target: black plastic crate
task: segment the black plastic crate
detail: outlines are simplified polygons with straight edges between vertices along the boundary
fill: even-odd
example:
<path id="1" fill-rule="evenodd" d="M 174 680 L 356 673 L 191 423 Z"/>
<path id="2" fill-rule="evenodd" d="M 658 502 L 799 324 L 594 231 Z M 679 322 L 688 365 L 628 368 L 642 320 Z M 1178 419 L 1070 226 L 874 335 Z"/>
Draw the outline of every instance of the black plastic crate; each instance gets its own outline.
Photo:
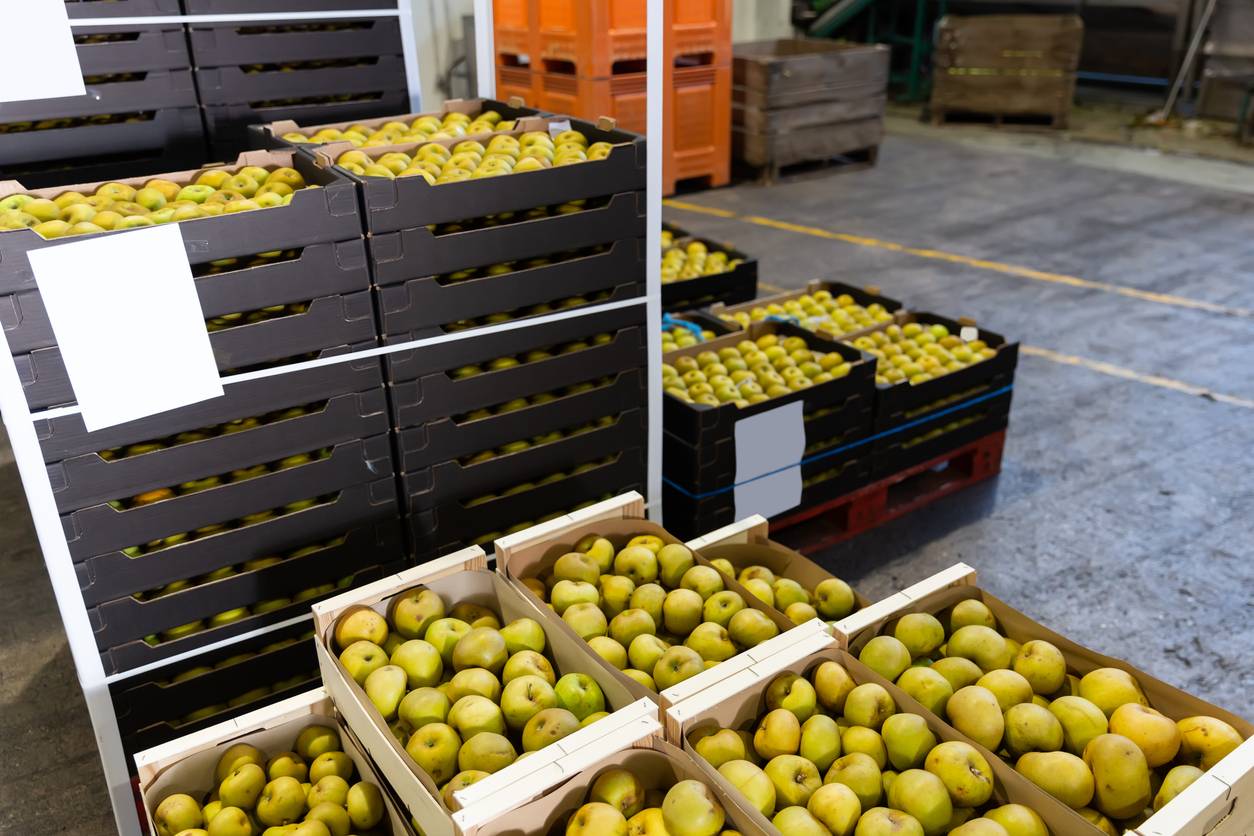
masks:
<path id="1" fill-rule="evenodd" d="M 291 599 L 302 590 L 336 581 L 363 568 L 399 562 L 405 557 L 398 523 L 355 529 L 329 544 L 307 554 L 283 559 L 278 563 L 264 568 L 239 572 L 226 578 L 200 583 L 185 589 L 141 600 L 130 594 L 89 606 L 88 611 L 98 647 L 102 650 L 222 613 L 277 599 Z M 251 622 L 249 630 L 273 622 L 268 613 L 257 613 L 228 626 Z M 214 632 L 223 628 L 211 627 L 205 632 Z"/>
<path id="2" fill-rule="evenodd" d="M 56 118 L 94 116 L 197 106 L 196 90 L 190 69 L 141 71 L 137 79 L 87 83 L 84 95 L 6 103 L 0 117 L 0 124 Z"/>
<path id="3" fill-rule="evenodd" d="M 824 339 L 789 322 L 763 322 L 754 324 L 748 332 L 736 332 L 704 343 L 667 353 L 664 361 L 673 365 L 676 358 L 732 346 L 745 339 L 755 339 L 767 333 L 777 334 L 781 339 L 795 336 L 803 338 L 810 349 L 841 354 L 852 366 L 847 376 L 742 408 L 731 403 L 714 406 L 687 403 L 669 395 L 663 396 L 663 425 L 666 431 L 687 444 L 704 449 L 734 436 L 736 423 L 743 419 L 799 400 L 804 402 L 803 413 L 810 414 L 822 410 L 838 410 L 848 404 L 871 403 L 874 399 L 874 359 L 847 345 Z"/>
<path id="4" fill-rule="evenodd" d="M 355 121 L 409 109 L 409 96 L 404 84 L 353 96 L 347 101 L 322 101 L 316 94 L 310 101 L 285 103 L 256 102 L 206 106 L 202 108 L 206 129 L 212 152 L 218 158 L 230 158 L 247 149 L 260 147 L 275 150 L 295 150 L 291 144 L 279 142 L 271 143 L 259 142 L 253 128 L 259 125 L 290 120 L 301 123 Z"/>
<path id="5" fill-rule="evenodd" d="M 374 55 L 372 62 L 354 66 L 248 73 L 241 67 L 196 68 L 195 75 L 201 103 L 207 105 L 265 102 L 313 96 L 365 93 L 406 88 L 406 76 L 403 57 L 399 55 Z"/>
<path id="6" fill-rule="evenodd" d="M 382 366 L 377 358 L 350 361 L 268 377 L 227 384 L 223 396 L 127 423 L 91 432 L 86 430 L 80 413 L 52 418 L 35 418 L 34 424 L 45 462 L 50 463 L 74 457 L 166 437 L 243 418 L 316 402 L 355 392 L 364 392 L 382 385 Z"/>
<path id="7" fill-rule="evenodd" d="M 417 270 L 429 275 L 441 275 L 468 269 L 540 257 L 629 238 L 642 238 L 645 232 L 645 210 L 643 193 L 625 192 L 576 213 L 550 216 L 455 232 L 436 233 L 424 226 L 404 230 L 392 235 L 371 234 L 371 254 L 377 283 L 387 284 L 412 278 Z M 531 174 L 486 179 L 499 181 Z"/>
<path id="8" fill-rule="evenodd" d="M 347 486 L 375 480 L 393 473 L 389 437 L 376 437 L 343 442 L 334 447 L 329 457 L 298 466 L 138 507 L 120 510 L 103 503 L 62 515 L 62 523 L 71 554 L 75 561 L 193 531 L 212 524 L 224 523 L 269 509 L 281 508 L 287 504 L 333 493 Z"/>
<path id="9" fill-rule="evenodd" d="M 119 549 L 78 561 L 75 567 L 84 598 L 94 603 L 115 598 L 137 590 L 153 589 L 182 579 L 204 575 L 224 567 L 299 548 L 311 542 L 331 539 L 353 528 L 393 520 L 399 517 L 396 480 L 390 477 L 351 485 L 335 490 L 333 498 L 309 508 L 170 546 L 139 557 L 132 557 Z"/>
<path id="10" fill-rule="evenodd" d="M 497 456 L 490 460 L 472 464 L 463 464 L 458 461 L 446 461 L 402 473 L 403 488 L 410 511 L 426 510 L 454 502 L 465 503 L 476 498 L 547 477 L 557 472 L 565 472 L 569 467 L 613 455 L 620 451 L 645 446 L 647 442 L 647 412 L 642 406 L 614 416 L 612 424 L 517 452 Z M 401 433 L 398 439 L 400 458 L 404 459 L 405 434 Z"/>
<path id="11" fill-rule="evenodd" d="M 393 563 L 363 567 L 352 573 L 348 583 L 277 610 L 254 616 L 210 630 L 206 630 L 154 646 L 150 645 L 141 638 L 101 650 L 101 660 L 106 675 L 113 675 L 168 659 L 226 639 L 307 614 L 312 605 L 327 598 L 340 594 L 347 589 L 361 586 L 404 570 L 409 564 L 404 560 Z"/>
<path id="12" fill-rule="evenodd" d="M 370 284 L 364 239 L 358 239 L 332 244 L 315 244 L 296 252 L 295 257 L 198 277 L 195 284 L 202 311 L 209 318 L 370 289 Z M 0 297 L 0 319 L 12 353 L 23 353 L 56 345 L 55 338 L 38 290 Z"/>
<path id="13" fill-rule="evenodd" d="M 558 396 L 549 402 L 532 404 L 506 412 L 473 419 L 466 416 L 436 418 L 428 422 L 397 431 L 399 466 L 403 472 L 414 471 L 447 460 L 459 458 L 555 430 L 575 426 L 604 416 L 617 414 L 647 405 L 647 392 L 643 369 L 632 369 L 612 375 L 608 381 L 585 391 Z"/>
<path id="14" fill-rule="evenodd" d="M 431 115 L 441 119 L 450 112 L 457 111 L 473 118 L 486 110 L 493 110 L 500 114 L 503 120 L 513 121 L 524 117 L 545 115 L 542 111 L 526 107 L 522 98 L 512 97 L 508 102 L 491 99 L 458 99 L 446 100 L 438 111 L 418 112 L 405 112 L 408 107 L 408 101 L 401 108 L 386 115 L 359 119 L 312 122 L 289 119 L 250 126 L 249 133 L 253 140 L 252 147 L 265 148 L 281 148 L 302 147 L 310 143 L 292 143 L 283 138 L 286 133 L 299 132 L 311 136 L 323 129 L 332 128 L 342 131 L 358 123 L 370 128 L 377 128 L 388 122 L 395 121 L 411 123 L 419 117 Z"/>
<path id="15" fill-rule="evenodd" d="M 161 24 L 153 26 L 82 27 L 73 32 L 81 71 L 87 76 L 138 71 L 189 68 L 191 63 L 183 28 L 178 25 Z"/>
<path id="16" fill-rule="evenodd" d="M 339 170 L 361 183 L 367 228 L 374 234 L 465 220 L 489 215 L 643 190 L 645 186 L 646 150 L 644 137 L 612 128 L 608 123 L 594 124 L 572 118 L 570 128 L 583 132 L 589 143 L 608 142 L 615 145 L 605 159 L 500 177 L 469 180 L 432 186 L 422 177 L 387 178 L 358 176 Z M 349 142 L 312 148 L 312 153 L 329 163 L 353 147 Z M 360 149 L 375 157 L 393 151 L 411 151 L 429 142 L 419 142 Z M 552 118 L 529 120 L 509 133 L 514 136 L 533 129 L 547 130 Z M 645 235 L 620 231 L 606 240 Z M 581 245 L 557 243 L 549 252 Z M 461 139 L 433 141 L 451 147 L 456 145 Z"/>
<path id="17" fill-rule="evenodd" d="M 391 9 L 397 8 L 397 0 L 183 0 L 186 15 L 302 12 L 322 12 Z"/>
<path id="18" fill-rule="evenodd" d="M 664 311 L 674 312 L 706 307 L 717 303 L 734 304 L 751 300 L 757 296 L 758 273 L 758 260 L 719 242 L 691 236 L 682 230 L 668 226 L 669 231 L 675 233 L 676 245 L 681 246 L 693 241 L 704 243 L 711 252 L 717 250 L 727 253 L 730 260 L 742 261 L 733 269 L 722 273 L 683 280 L 662 283 L 662 307 Z"/>
<path id="19" fill-rule="evenodd" d="M 194 65 L 199 68 L 220 67 L 247 64 L 267 64 L 399 54 L 403 52 L 399 21 L 395 18 L 363 18 L 322 21 L 296 20 L 222 24 L 209 26 L 193 24 L 188 31 Z M 306 27 L 326 26 L 327 24 L 348 25 L 353 28 L 320 30 Z M 278 27 L 298 27 L 288 31 L 273 31 Z"/>
<path id="20" fill-rule="evenodd" d="M 69 19 L 85 19 L 121 17 L 178 16 L 181 12 L 179 0 L 66 0 L 65 6 Z"/>
<path id="21" fill-rule="evenodd" d="M 632 305 L 509 330 L 491 332 L 400 351 L 386 355 L 390 381 L 395 383 L 414 379 L 436 372 L 444 372 L 509 356 L 521 355 L 533 350 L 586 340 L 600 334 L 638 327 L 643 330 L 644 305 Z M 485 371 L 474 377 L 502 380 L 515 375 L 530 378 L 536 386 L 529 394 L 547 391 L 560 384 L 546 378 L 541 368 L 555 357 L 502 369 L 503 374 Z M 394 344 L 409 341 L 410 335 L 394 335 L 387 339 Z M 609 346 L 590 346 L 572 353 L 573 356 Z M 489 403 L 501 402 L 499 397 Z"/>
<path id="22" fill-rule="evenodd" d="M 454 378 L 444 369 L 410 380 L 394 383 L 390 387 L 395 427 L 411 427 L 542 393 L 547 393 L 634 369 L 642 369 L 646 366 L 645 329 L 641 326 L 630 326 L 619 330 L 608 344 L 590 347 L 586 350 L 464 378 Z M 539 341 L 528 348 L 546 344 Z"/>
<path id="23" fill-rule="evenodd" d="M 710 315 L 706 311 L 691 310 L 680 313 L 664 313 L 661 327 L 664 334 L 678 328 L 693 331 L 711 331 L 717 338 L 738 330 L 739 328 Z M 666 362 L 665 354 L 662 362 Z"/>
<path id="24" fill-rule="evenodd" d="M 174 484 L 185 483 L 337 444 L 343 441 L 386 433 L 389 427 L 387 404 L 383 387 L 362 393 L 340 395 L 317 406 L 316 411 L 292 418 L 121 459 L 106 460 L 94 452 L 51 464 L 47 468 L 58 510 L 64 513 L 122 497 L 129 497 Z"/>
<path id="25" fill-rule="evenodd" d="M 614 460 L 561 480 L 520 492 L 471 505 L 461 502 L 449 502 L 432 509 L 413 510 L 408 515 L 408 523 L 416 557 L 420 561 L 463 547 L 488 534 L 503 535 L 508 529 L 527 523 L 533 524 L 556 513 L 562 513 L 598 497 L 617 494 L 630 490 L 642 490 L 647 480 L 647 457 L 643 447 L 619 451 Z"/>
<path id="26" fill-rule="evenodd" d="M 979 392 L 931 413 L 906 429 L 878 439 L 874 444 L 873 461 L 875 478 L 883 478 L 934 459 L 983 437 L 1007 428 L 1013 391 L 1001 391 L 1011 384 L 1011 378 L 1004 376 L 993 380 L 990 389 Z"/>
<path id="27" fill-rule="evenodd" d="M 301 247 L 319 243 L 346 241 L 360 236 L 362 230 L 355 184 L 333 172 L 320 167 L 310 156 L 293 151 L 255 151 L 242 154 L 226 168 L 232 171 L 247 165 L 296 168 L 308 184 L 320 187 L 295 191 L 289 205 L 186 221 L 178 224 L 191 265 L 202 264 L 226 258 Z M 37 289 L 26 252 L 62 243 L 61 239 L 46 240 L 30 229 L 0 232 L 0 294 Z M 158 171 L 120 181 L 139 188 L 150 179 L 161 178 L 184 184 L 193 181 L 204 169 Z M 38 196 L 53 198 L 66 190 L 92 192 L 105 181 L 88 181 L 76 183 L 70 182 L 40 190 Z M 22 184 L 0 181 L 0 197 L 28 191 Z M 102 235 L 126 234 L 127 230 L 98 233 Z"/>
<path id="28" fill-rule="evenodd" d="M 173 154 L 180 164 L 204 154 L 203 131 L 198 110 L 194 107 L 146 110 L 138 116 L 139 121 L 129 121 L 106 124 L 84 124 L 70 127 L 0 133 L 0 156 L 5 162 L 5 178 L 20 180 L 26 186 L 35 187 L 36 183 L 28 177 L 28 172 L 45 181 L 54 176 L 61 182 L 78 175 L 80 163 L 96 168 L 112 165 L 111 170 L 117 170 L 154 157 Z M 111 163 L 100 161 L 111 156 L 120 157 Z"/>
<path id="29" fill-rule="evenodd" d="M 148 172 L 182 169 L 202 163 L 205 158 L 204 134 L 183 133 L 172 136 L 166 144 L 148 148 L 126 145 L 126 150 L 103 156 L 84 152 L 84 145 L 76 140 L 70 143 L 74 153 L 70 157 L 51 159 L 38 159 L 5 171 L 5 175 L 23 184 L 26 189 L 56 188 L 68 180 L 92 182 L 117 181 L 144 175 Z M 145 136 L 143 142 L 151 142 L 151 137 Z"/>
<path id="30" fill-rule="evenodd" d="M 759 298 L 736 305 L 717 303 L 711 306 L 706 312 L 710 316 L 719 319 L 730 327 L 740 327 L 734 323 L 721 320 L 721 316 L 741 312 L 747 313 L 756 308 L 798 298 L 803 295 L 826 291 L 835 297 L 844 294 L 851 296 L 856 303 L 864 307 L 874 304 L 879 304 L 892 314 L 901 310 L 903 306 L 900 301 L 881 295 L 878 288 L 872 287 L 863 288 L 836 281 L 820 280 L 811 280 L 805 287 Z M 846 340 L 877 329 L 873 326 L 843 335 L 835 335 L 819 332 L 825 338 Z"/>
<path id="31" fill-rule="evenodd" d="M 375 281 L 382 286 L 377 292 L 383 334 L 419 332 L 446 324 L 604 290 L 613 290 L 629 285 L 637 287 L 633 295 L 642 295 L 646 267 L 643 257 L 643 238 L 614 241 L 603 251 L 579 254 L 541 266 L 530 267 L 517 263 L 513 272 L 454 281 L 442 276 L 419 275 L 427 267 L 412 257 L 383 263 L 375 260 Z M 372 252 L 387 250 L 397 245 L 388 239 L 405 233 L 388 233 L 371 239 Z M 392 284 L 396 277 L 409 273 L 408 279 L 399 284 Z"/>

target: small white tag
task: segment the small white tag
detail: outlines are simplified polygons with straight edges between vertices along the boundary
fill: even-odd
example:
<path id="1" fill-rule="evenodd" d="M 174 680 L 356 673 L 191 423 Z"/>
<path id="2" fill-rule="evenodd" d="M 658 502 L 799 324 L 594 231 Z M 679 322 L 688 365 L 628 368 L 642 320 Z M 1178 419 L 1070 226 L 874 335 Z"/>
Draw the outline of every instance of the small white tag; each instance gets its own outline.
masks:
<path id="1" fill-rule="evenodd" d="M 769 517 L 795 507 L 801 502 L 802 480 L 799 464 L 804 455 L 805 437 L 803 414 L 804 404 L 799 400 L 738 421 L 735 428 L 736 459 L 735 490 L 736 520 L 756 513 Z"/>
<path id="2" fill-rule="evenodd" d="M 71 242 L 29 252 L 28 256 L 87 430 L 93 431 L 223 395 L 222 387 L 178 224 L 171 224 Z"/>
<path id="3" fill-rule="evenodd" d="M 549 129 L 550 137 L 554 139 L 559 135 L 564 132 L 571 130 L 571 122 L 568 120 L 550 122 Z"/>
<path id="4" fill-rule="evenodd" d="M 13 7 L 5 16 L 5 60 L 8 70 L 0 75 L 0 102 L 13 102 L 86 95 L 86 91 L 65 5 L 61 0 L 40 0 L 21 4 L 20 11 Z M 0 121 L 3 121 L 4 108 L 0 106 Z"/>
<path id="5" fill-rule="evenodd" d="M 979 338 L 979 329 L 973 326 L 963 326 L 960 331 L 960 338 L 965 342 L 970 342 Z"/>

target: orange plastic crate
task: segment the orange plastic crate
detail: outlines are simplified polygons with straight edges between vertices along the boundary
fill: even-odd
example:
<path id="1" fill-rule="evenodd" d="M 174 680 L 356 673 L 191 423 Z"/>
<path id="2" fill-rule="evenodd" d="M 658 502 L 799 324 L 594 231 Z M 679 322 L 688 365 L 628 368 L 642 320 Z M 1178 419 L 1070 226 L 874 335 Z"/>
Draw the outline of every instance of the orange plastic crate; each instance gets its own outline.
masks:
<path id="1" fill-rule="evenodd" d="M 730 183 L 731 103 L 731 66 L 673 67 L 673 83 L 668 85 L 665 109 L 663 190 L 665 194 L 674 193 L 677 181 L 705 178 L 710 188 Z"/>
<path id="2" fill-rule="evenodd" d="M 506 101 L 515 96 L 520 97 L 531 106 L 544 109 L 539 103 L 541 97 L 539 88 L 533 73 L 525 67 L 502 66 L 498 63 L 497 70 L 497 88 L 496 93 L 500 101 Z"/>
<path id="3" fill-rule="evenodd" d="M 494 47 L 498 58 L 497 63 L 509 66 L 527 66 L 537 62 L 539 51 L 536 20 L 537 8 L 531 0 L 493 0 Z"/>
<path id="4" fill-rule="evenodd" d="M 571 115 L 590 120 L 606 115 L 615 119 L 620 129 L 645 134 L 647 126 L 647 85 L 645 73 L 622 74 L 602 79 L 593 79 L 563 74 L 549 73 L 539 75 L 540 85 L 536 106 L 542 110 Z"/>

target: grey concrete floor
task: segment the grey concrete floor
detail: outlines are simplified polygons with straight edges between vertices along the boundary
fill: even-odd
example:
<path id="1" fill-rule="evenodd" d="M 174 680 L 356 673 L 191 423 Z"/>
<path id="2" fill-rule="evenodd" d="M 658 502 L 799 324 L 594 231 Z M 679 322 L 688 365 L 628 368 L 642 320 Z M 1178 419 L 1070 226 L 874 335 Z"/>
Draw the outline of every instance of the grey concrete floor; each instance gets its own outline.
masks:
<path id="1" fill-rule="evenodd" d="M 1026 355 L 1021 360 L 1002 476 L 828 551 L 820 559 L 875 599 L 962 559 L 979 569 L 984 586 L 1041 621 L 1089 646 L 1133 661 L 1151 673 L 1248 717 L 1254 680 L 1254 639 L 1247 616 L 1254 605 L 1254 515 L 1254 410 Z M 1254 198 L 1102 166 L 910 135 L 890 138 L 875 169 L 798 180 L 769 189 L 748 185 L 681 198 L 743 216 L 758 216 L 1245 308 L 1253 308 Z M 760 256 L 763 282 L 793 288 L 816 276 L 874 285 L 918 308 L 974 317 L 984 326 L 1036 346 L 1254 400 L 1254 365 L 1247 360 L 1254 319 L 1212 314 L 830 240 L 687 211 L 667 210 L 668 220 Z M 0 734 L 6 754 L 0 767 L 0 834 L 107 833 L 113 830 L 94 741 L 15 469 L 0 457 L 0 561 Z"/>

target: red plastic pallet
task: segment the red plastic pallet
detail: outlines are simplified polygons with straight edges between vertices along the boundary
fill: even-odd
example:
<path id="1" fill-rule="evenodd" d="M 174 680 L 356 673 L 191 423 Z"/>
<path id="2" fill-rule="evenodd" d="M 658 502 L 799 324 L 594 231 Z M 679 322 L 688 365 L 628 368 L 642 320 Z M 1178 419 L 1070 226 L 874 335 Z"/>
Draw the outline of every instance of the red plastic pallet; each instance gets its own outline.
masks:
<path id="1" fill-rule="evenodd" d="M 779 539 L 802 553 L 812 553 L 834 545 L 934 502 L 949 495 L 1000 473 L 1006 432 L 1002 430 L 831 501 L 771 520 L 772 535 L 807 523 L 805 528 L 792 531 Z"/>

